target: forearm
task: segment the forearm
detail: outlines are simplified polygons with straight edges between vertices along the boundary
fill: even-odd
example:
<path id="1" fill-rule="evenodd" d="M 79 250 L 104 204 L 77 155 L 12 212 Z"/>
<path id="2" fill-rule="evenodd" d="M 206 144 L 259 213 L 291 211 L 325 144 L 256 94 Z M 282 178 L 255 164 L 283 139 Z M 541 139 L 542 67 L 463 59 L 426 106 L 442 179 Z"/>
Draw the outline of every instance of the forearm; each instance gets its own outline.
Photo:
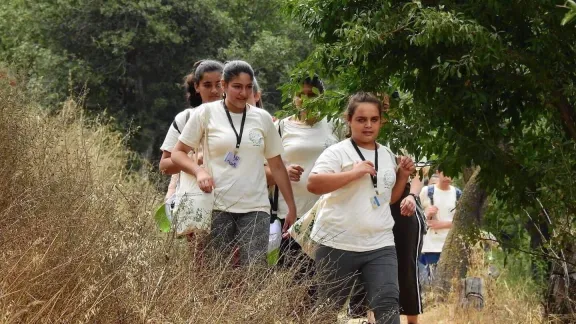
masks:
<path id="1" fill-rule="evenodd" d="M 357 179 L 357 175 L 351 171 L 335 173 L 309 174 L 307 186 L 308 191 L 314 194 L 320 195 L 332 192 L 341 188 L 345 186 L 351 182 Z"/>
<path id="2" fill-rule="evenodd" d="M 422 190 L 423 184 L 418 173 L 416 173 L 416 176 L 411 180 L 410 185 L 410 193 L 415 195 L 417 198 Z"/>
<path id="3" fill-rule="evenodd" d="M 404 174 L 400 172 L 397 172 L 397 177 L 396 182 L 392 190 L 390 202 L 390 204 L 394 204 L 395 203 L 400 199 L 401 199 L 402 195 L 404 192 L 406 185 L 409 176 Z"/>
<path id="4" fill-rule="evenodd" d="M 452 221 L 441 221 L 440 224 L 440 228 L 443 229 L 448 229 L 452 228 Z"/>
<path id="5" fill-rule="evenodd" d="M 175 164 L 174 163 L 171 158 L 171 154 L 169 154 L 166 158 L 163 153 L 163 155 L 159 164 L 160 171 L 164 174 L 173 175 L 171 174 L 176 174 L 180 172 L 180 168 Z"/>
<path id="6" fill-rule="evenodd" d="M 191 175 L 196 175 L 197 169 L 201 167 L 194 160 L 190 158 L 186 152 L 178 150 L 174 150 L 171 156 L 171 159 L 174 165 L 182 171 L 187 173 Z"/>
<path id="7" fill-rule="evenodd" d="M 272 186 L 276 184 L 270 168 L 268 165 L 266 165 L 264 166 L 266 178 L 267 184 L 267 186 Z"/>

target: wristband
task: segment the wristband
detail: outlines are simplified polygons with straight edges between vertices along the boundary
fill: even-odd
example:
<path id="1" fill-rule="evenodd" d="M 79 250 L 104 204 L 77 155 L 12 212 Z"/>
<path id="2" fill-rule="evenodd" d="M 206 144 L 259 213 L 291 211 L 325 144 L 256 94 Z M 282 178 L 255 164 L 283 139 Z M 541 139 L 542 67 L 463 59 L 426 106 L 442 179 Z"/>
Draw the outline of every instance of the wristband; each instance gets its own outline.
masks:
<path id="1" fill-rule="evenodd" d="M 416 194 L 412 193 L 409 193 L 408 196 L 413 196 L 413 197 L 416 201 L 417 197 Z"/>

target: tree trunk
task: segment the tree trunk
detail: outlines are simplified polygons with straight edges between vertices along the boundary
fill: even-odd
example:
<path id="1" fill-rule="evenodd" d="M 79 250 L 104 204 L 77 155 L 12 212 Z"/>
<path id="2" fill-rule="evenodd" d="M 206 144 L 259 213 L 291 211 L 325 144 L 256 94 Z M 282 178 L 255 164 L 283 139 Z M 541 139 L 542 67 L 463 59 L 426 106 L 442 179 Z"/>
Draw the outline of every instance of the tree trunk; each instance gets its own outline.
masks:
<path id="1" fill-rule="evenodd" d="M 470 246 L 468 237 L 478 229 L 486 206 L 487 196 L 486 191 L 478 184 L 478 178 L 480 171 L 480 167 L 476 167 L 472 175 L 466 184 L 456 210 L 453 221 L 453 226 L 447 237 L 436 271 L 434 286 L 439 290 L 440 295 L 446 295 L 450 292 L 453 279 L 465 277 L 469 263 L 470 252 Z"/>
<path id="2" fill-rule="evenodd" d="M 548 294 L 546 304 L 546 313 L 553 323 L 576 323 L 576 267 L 572 264 L 576 264 L 576 243 L 571 241 L 562 251 L 559 257 L 568 262 L 554 261 L 548 288 Z"/>

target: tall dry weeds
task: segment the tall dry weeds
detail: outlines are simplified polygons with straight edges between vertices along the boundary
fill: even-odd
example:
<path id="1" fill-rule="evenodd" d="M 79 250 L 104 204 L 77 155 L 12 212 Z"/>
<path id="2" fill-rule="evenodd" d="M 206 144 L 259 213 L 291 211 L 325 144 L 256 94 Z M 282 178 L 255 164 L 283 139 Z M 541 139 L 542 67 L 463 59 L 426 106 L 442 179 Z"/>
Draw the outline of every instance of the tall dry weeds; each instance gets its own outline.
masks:
<path id="1" fill-rule="evenodd" d="M 186 242 L 157 234 L 150 212 L 162 197 L 150 182 L 125 169 L 129 155 L 122 137 L 101 121 L 84 119 L 79 102 L 68 100 L 57 115 L 48 115 L 25 96 L 26 92 L 0 79 L 0 212 L 0 323 L 63 322 L 135 323 L 262 323 L 315 322 L 316 315 L 305 311 L 295 312 L 306 295 L 306 286 L 293 284 L 291 271 L 272 272 L 261 268 L 234 270 L 213 259 L 200 266 L 196 263 Z"/>

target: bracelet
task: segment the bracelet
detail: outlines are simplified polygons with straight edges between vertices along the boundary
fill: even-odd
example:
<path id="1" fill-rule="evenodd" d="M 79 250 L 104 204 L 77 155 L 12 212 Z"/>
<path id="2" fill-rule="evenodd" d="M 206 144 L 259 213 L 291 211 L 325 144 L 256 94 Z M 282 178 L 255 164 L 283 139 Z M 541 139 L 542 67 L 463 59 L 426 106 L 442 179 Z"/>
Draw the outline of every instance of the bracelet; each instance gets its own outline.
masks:
<path id="1" fill-rule="evenodd" d="M 413 197 L 416 201 L 417 197 L 416 194 L 412 193 L 409 193 L 408 196 L 413 196 Z"/>

